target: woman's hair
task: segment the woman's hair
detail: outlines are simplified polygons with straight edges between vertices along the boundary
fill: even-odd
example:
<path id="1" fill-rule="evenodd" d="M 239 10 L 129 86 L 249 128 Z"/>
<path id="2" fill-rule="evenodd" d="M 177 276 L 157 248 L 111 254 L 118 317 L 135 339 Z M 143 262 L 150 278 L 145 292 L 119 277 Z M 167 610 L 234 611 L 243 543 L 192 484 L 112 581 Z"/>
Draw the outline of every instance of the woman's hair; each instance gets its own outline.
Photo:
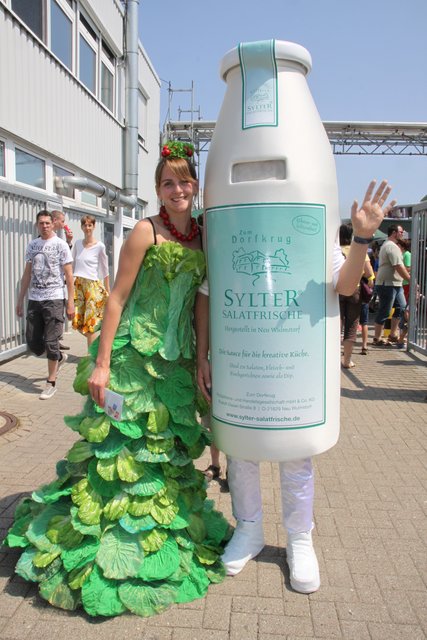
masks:
<path id="1" fill-rule="evenodd" d="M 193 163 L 183 158 L 163 158 L 162 156 L 157 166 L 155 173 L 155 184 L 157 191 L 160 187 L 161 177 L 163 169 L 167 166 L 180 180 L 188 181 L 193 183 L 197 181 L 197 175 L 195 167 Z"/>
<path id="2" fill-rule="evenodd" d="M 92 223 L 95 227 L 96 223 L 96 219 L 95 216 L 87 214 L 81 217 L 80 222 L 81 226 L 88 222 Z"/>
<path id="3" fill-rule="evenodd" d="M 396 244 L 401 248 L 403 252 L 410 251 L 410 246 L 411 248 L 410 242 L 409 240 L 403 239 L 397 239 Z"/>
<path id="4" fill-rule="evenodd" d="M 353 233 L 352 225 L 348 223 L 341 225 L 339 231 L 339 240 L 340 246 L 346 246 L 351 244 L 352 237 Z"/>

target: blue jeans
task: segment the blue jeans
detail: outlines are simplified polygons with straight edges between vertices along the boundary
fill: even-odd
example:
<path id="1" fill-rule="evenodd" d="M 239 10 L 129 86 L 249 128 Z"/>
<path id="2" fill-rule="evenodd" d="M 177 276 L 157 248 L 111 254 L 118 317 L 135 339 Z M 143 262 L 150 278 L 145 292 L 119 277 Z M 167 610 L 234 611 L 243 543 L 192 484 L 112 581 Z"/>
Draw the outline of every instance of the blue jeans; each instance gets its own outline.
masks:
<path id="1" fill-rule="evenodd" d="M 376 285 L 376 290 L 379 300 L 379 306 L 375 320 L 377 324 L 383 325 L 389 316 L 394 305 L 395 311 L 393 318 L 401 318 L 406 305 L 406 300 L 403 291 L 403 286 Z"/>

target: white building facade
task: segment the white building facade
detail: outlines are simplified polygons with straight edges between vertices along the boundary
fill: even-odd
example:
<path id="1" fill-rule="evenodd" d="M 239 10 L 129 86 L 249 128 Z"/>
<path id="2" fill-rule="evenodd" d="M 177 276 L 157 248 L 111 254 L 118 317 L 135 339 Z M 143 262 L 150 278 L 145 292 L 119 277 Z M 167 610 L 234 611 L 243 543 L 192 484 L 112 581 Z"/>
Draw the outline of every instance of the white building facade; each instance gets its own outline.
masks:
<path id="1" fill-rule="evenodd" d="M 115 0 L 0 0 L 0 234 L 0 360 L 11 356 L 25 348 L 23 323 L 14 316 L 16 296 L 24 266 L 24 250 L 35 231 L 34 224 L 37 211 L 44 208 L 63 210 L 76 238 L 81 237 L 80 217 L 87 212 L 97 217 L 96 235 L 106 243 L 113 278 L 123 236 L 140 219 L 157 212 L 157 199 L 154 186 L 154 173 L 159 151 L 160 111 L 160 81 L 142 45 L 138 45 L 138 74 L 137 103 L 138 123 L 136 207 L 118 205 L 124 192 L 125 157 L 124 146 L 128 104 L 126 100 L 126 4 Z M 64 183 L 63 178 L 83 178 L 78 182 L 100 185 L 96 192 Z"/>

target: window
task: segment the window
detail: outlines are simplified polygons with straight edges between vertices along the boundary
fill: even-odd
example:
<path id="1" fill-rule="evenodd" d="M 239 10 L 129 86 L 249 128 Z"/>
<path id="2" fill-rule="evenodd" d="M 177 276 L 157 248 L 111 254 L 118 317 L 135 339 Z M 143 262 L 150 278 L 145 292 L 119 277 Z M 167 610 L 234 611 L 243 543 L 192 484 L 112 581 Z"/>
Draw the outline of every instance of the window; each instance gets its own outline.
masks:
<path id="1" fill-rule="evenodd" d="M 54 192 L 59 195 L 75 199 L 75 189 L 71 186 L 62 186 L 60 178 L 74 175 L 73 173 L 55 165 L 53 165 L 53 180 Z"/>
<path id="2" fill-rule="evenodd" d="M 144 146 L 147 129 L 147 99 L 140 89 L 138 92 L 138 137 L 140 141 Z"/>
<path id="3" fill-rule="evenodd" d="M 5 147 L 4 142 L 0 141 L 0 176 L 5 176 Z"/>
<path id="4" fill-rule="evenodd" d="M 10 3 L 12 9 L 33 33 L 44 42 L 51 51 L 85 86 L 110 111 L 114 113 L 117 103 L 115 96 L 116 90 L 116 56 L 102 36 L 102 32 L 82 9 L 82 3 L 74 0 L 6 0 L 6 4 Z"/>
<path id="5" fill-rule="evenodd" d="M 80 33 L 80 50 L 79 73 L 80 79 L 83 83 L 92 93 L 96 94 L 96 53 L 88 43 L 84 37 Z"/>
<path id="6" fill-rule="evenodd" d="M 17 148 L 16 147 L 15 154 L 16 180 L 23 183 L 42 189 L 46 189 L 45 170 L 45 162 L 41 159 Z"/>
<path id="7" fill-rule="evenodd" d="M 43 41 L 43 0 L 12 0 L 12 9 L 33 32 Z"/>
<path id="8" fill-rule="evenodd" d="M 114 103 L 113 101 L 114 93 L 114 78 L 113 73 L 110 72 L 106 65 L 102 61 L 101 66 L 101 95 L 100 95 L 102 103 L 112 112 Z"/>
<path id="9" fill-rule="evenodd" d="M 51 51 L 72 71 L 72 29 L 73 25 L 72 21 L 61 8 L 55 0 L 51 0 Z"/>
<path id="10" fill-rule="evenodd" d="M 144 214 L 147 206 L 147 202 L 145 201 L 138 201 L 138 202 L 134 210 L 134 217 L 138 220 L 140 220 L 144 218 Z"/>
<path id="11" fill-rule="evenodd" d="M 81 202 L 85 203 L 90 205 L 97 206 L 97 196 L 87 191 L 82 191 L 81 194 Z"/>

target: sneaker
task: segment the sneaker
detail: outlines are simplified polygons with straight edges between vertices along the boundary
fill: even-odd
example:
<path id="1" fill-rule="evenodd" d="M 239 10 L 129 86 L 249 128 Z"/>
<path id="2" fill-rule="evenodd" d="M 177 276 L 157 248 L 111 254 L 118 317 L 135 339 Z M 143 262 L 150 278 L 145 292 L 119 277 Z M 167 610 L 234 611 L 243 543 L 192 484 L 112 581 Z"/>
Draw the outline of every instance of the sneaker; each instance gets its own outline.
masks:
<path id="1" fill-rule="evenodd" d="M 254 522 L 242 521 L 238 521 L 233 535 L 226 547 L 221 559 L 225 566 L 227 575 L 235 575 L 239 573 L 251 559 L 255 557 L 261 552 L 265 545 L 263 531 L 262 520 Z"/>
<path id="2" fill-rule="evenodd" d="M 62 351 L 66 350 L 70 350 L 70 346 L 64 345 L 63 343 L 59 343 L 59 349 Z"/>
<path id="3" fill-rule="evenodd" d="M 57 371 L 57 376 L 58 374 L 60 369 L 63 365 L 68 359 L 68 355 L 64 353 L 61 353 L 61 358 L 59 361 Z"/>
<path id="4" fill-rule="evenodd" d="M 49 399 L 55 394 L 57 390 L 56 386 L 48 382 L 47 382 L 45 387 L 41 394 L 40 393 L 39 399 L 44 400 Z"/>
<path id="5" fill-rule="evenodd" d="M 293 589 L 298 592 L 306 594 L 314 592 L 318 590 L 320 586 L 320 576 L 318 563 L 312 541 L 312 536 L 311 531 L 299 533 L 288 533 L 287 556 L 287 561 L 290 573 L 290 582 Z"/>

